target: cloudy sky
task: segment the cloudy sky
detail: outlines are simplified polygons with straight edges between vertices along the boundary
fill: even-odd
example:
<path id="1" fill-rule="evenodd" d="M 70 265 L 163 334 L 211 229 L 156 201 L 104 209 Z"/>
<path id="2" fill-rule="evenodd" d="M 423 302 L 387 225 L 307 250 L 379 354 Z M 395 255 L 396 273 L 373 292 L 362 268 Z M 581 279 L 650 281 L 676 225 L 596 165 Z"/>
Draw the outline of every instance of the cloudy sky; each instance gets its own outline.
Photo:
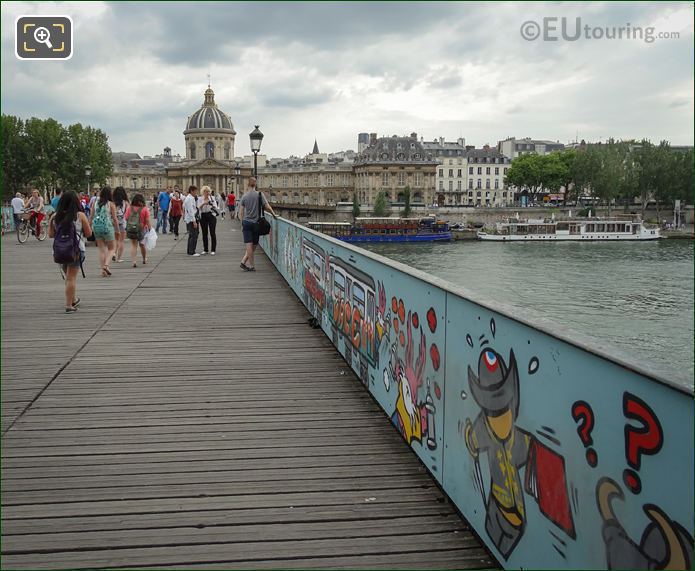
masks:
<path id="1" fill-rule="evenodd" d="M 187 116 L 200 106 L 210 72 L 218 106 L 230 115 L 237 131 L 236 155 L 248 154 L 248 134 L 258 122 L 265 135 L 262 150 L 272 157 L 308 154 L 316 137 L 323 152 L 356 148 L 357 133 L 406 134 L 414 131 L 428 139 L 465 137 L 468 144 L 479 146 L 511 136 L 558 140 L 624 138 L 668 139 L 673 144 L 693 144 L 693 6 L 690 2 L 576 3 L 254 2 L 2 2 L 2 113 L 55 118 L 64 123 L 80 122 L 106 130 L 113 149 L 154 155 L 167 145 L 184 154 L 183 130 Z M 70 14 L 74 23 L 74 57 L 66 62 L 18 61 L 14 54 L 14 23 L 17 15 Z M 576 17 L 593 35 L 598 27 L 654 27 L 654 34 L 678 32 L 678 39 L 629 39 L 525 40 L 519 32 L 526 21 L 543 24 L 543 18 L 568 18 L 568 36 L 574 36 Z M 549 37 L 559 37 L 560 30 L 547 29 Z M 526 33 L 534 34 L 534 24 L 525 24 Z"/>

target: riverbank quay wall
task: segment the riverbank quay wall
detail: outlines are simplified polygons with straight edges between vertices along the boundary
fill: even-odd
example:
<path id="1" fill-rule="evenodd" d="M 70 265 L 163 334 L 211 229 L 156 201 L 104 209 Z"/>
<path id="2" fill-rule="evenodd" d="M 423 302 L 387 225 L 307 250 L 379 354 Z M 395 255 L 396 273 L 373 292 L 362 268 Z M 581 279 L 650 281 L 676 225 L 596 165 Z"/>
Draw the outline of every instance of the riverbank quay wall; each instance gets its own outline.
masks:
<path id="1" fill-rule="evenodd" d="M 646 568 L 652 566 L 690 569 L 693 559 L 693 403 L 692 380 L 675 377 L 666 379 L 611 350 L 569 333 L 563 328 L 497 304 L 444 281 L 280 218 L 272 221 L 272 233 L 260 240 L 264 251 L 311 314 L 311 323 L 324 331 L 418 457 L 505 568 Z"/>

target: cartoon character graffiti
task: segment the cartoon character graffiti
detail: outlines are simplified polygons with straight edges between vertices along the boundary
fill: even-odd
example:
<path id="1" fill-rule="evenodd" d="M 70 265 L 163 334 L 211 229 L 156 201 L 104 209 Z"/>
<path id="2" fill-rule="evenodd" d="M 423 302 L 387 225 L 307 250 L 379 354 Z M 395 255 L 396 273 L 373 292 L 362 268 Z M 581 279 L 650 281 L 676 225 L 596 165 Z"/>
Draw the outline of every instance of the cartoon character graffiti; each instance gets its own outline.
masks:
<path id="1" fill-rule="evenodd" d="M 474 421 L 466 420 L 465 442 L 476 463 L 476 469 L 479 474 L 479 455 L 487 451 L 491 480 L 491 492 L 487 500 L 485 527 L 488 534 L 504 557 L 508 556 L 522 536 L 525 523 L 525 504 L 518 470 L 526 464 L 532 436 L 527 432 L 515 426 L 519 405 L 519 375 L 514 352 L 510 351 L 509 366 L 494 349 L 483 349 L 479 357 L 477 374 L 468 366 L 468 378 L 471 392 L 476 402 L 482 409 Z"/>
<path id="2" fill-rule="evenodd" d="M 597 505 L 603 522 L 602 533 L 606 548 L 607 565 L 609 569 L 690 569 L 693 562 L 693 538 L 682 525 L 673 521 L 658 507 L 652 504 L 645 504 L 642 508 L 651 521 L 646 527 L 638 544 L 631 539 L 616 517 L 612 504 L 615 499 L 624 500 L 624 495 L 618 484 L 610 478 L 604 477 L 597 482 L 596 495 Z"/>
<path id="3" fill-rule="evenodd" d="M 437 448 L 435 433 L 434 416 L 435 412 L 434 403 L 429 390 L 424 402 L 419 397 L 419 391 L 424 383 L 424 372 L 427 359 L 426 338 L 416 315 L 409 311 L 404 326 L 406 330 L 405 343 L 405 361 L 398 356 L 398 344 L 404 342 L 403 332 L 400 331 L 397 340 L 391 345 L 391 361 L 389 365 L 389 372 L 397 387 L 398 394 L 392 419 L 409 445 L 414 441 L 422 442 L 425 437 L 428 448 L 432 450 Z M 415 354 L 412 328 L 419 328 L 420 336 L 417 359 L 413 362 Z M 404 307 L 401 300 L 400 306 Z"/>
<path id="4" fill-rule="evenodd" d="M 523 535 L 526 523 L 525 491 L 538 502 L 540 513 L 574 539 L 575 533 L 566 480 L 564 458 L 540 442 L 528 432 L 516 426 L 520 403 L 518 367 L 514 352 L 510 350 L 508 362 L 494 349 L 484 347 L 479 355 L 477 374 L 468 366 L 468 380 L 472 396 L 481 409 L 474 421 L 466 419 L 464 437 L 466 445 L 475 463 L 475 476 L 486 506 L 485 530 L 504 558 L 508 558 Z M 489 493 L 486 499 L 479 458 L 483 452 L 487 454 L 490 479 Z M 521 483 L 520 470 L 526 465 L 524 488 Z"/>

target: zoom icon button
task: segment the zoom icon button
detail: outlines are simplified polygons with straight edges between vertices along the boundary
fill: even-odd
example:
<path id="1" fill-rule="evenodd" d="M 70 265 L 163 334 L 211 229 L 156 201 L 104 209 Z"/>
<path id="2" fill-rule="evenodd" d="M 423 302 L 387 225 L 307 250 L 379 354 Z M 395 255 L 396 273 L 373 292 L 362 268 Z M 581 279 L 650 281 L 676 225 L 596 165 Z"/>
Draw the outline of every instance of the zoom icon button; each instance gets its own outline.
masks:
<path id="1" fill-rule="evenodd" d="M 72 58 L 73 38 L 73 26 L 72 19 L 68 16 L 19 16 L 16 21 L 16 56 L 20 59 L 43 60 L 63 60 Z"/>

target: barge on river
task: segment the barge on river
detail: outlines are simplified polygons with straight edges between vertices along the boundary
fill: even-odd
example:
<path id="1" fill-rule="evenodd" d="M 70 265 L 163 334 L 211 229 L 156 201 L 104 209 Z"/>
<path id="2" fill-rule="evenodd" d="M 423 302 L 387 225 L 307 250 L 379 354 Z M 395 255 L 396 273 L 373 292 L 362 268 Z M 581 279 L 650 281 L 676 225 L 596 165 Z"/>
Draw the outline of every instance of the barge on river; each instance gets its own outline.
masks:
<path id="1" fill-rule="evenodd" d="M 433 216 L 419 218 L 363 217 L 356 218 L 354 224 L 347 222 L 308 222 L 307 227 L 346 242 L 416 242 L 451 241 L 452 233 L 447 222 L 439 221 Z"/>
<path id="2" fill-rule="evenodd" d="M 564 220 L 530 219 L 528 220 L 513 220 L 497 223 L 492 231 L 482 230 L 478 232 L 478 239 L 492 241 L 626 241 L 637 241 L 656 240 L 661 238 L 660 229 L 656 227 L 649 227 L 641 221 L 588 219 L 584 220 Z"/>

